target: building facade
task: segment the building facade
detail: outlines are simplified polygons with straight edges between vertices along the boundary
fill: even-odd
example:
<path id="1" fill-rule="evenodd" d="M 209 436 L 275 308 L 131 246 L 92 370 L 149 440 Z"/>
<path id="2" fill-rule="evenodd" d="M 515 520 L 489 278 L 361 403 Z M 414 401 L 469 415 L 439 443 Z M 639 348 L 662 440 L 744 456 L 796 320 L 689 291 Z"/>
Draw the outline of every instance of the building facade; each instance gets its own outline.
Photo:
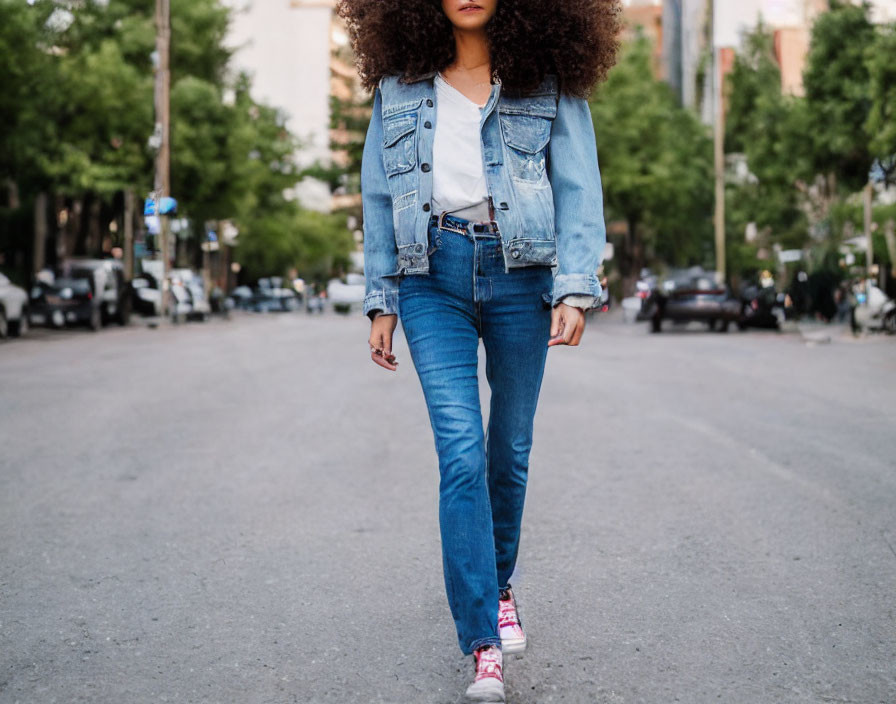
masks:
<path id="1" fill-rule="evenodd" d="M 331 60 L 334 0 L 228 0 L 234 10 L 228 44 L 235 49 L 233 68 L 249 73 L 253 80 L 253 98 L 284 111 L 287 126 L 303 143 L 296 158 L 300 166 L 307 166 L 315 162 L 326 164 L 330 161 L 329 101 L 331 93 Z M 296 186 L 295 194 L 306 207 L 328 211 L 332 205 L 327 184 L 307 179 Z"/>

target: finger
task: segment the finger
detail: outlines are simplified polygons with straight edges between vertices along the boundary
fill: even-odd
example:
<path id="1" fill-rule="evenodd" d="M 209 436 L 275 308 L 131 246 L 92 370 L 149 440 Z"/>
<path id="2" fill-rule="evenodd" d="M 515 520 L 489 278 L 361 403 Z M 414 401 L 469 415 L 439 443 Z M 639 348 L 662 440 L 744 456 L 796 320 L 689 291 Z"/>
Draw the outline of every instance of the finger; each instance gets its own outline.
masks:
<path id="1" fill-rule="evenodd" d="M 398 362 L 389 360 L 394 360 L 394 356 L 388 359 L 381 354 L 379 354 L 375 351 L 371 351 L 371 358 L 376 364 L 392 371 L 397 371 Z"/>
<path id="2" fill-rule="evenodd" d="M 567 344 L 566 339 L 567 333 L 571 328 L 563 313 L 560 313 L 560 322 L 558 328 L 558 332 L 550 338 L 548 346 L 552 346 L 560 344 Z"/>
<path id="3" fill-rule="evenodd" d="M 580 318 L 575 328 L 571 343 L 571 345 L 578 345 L 582 337 L 585 327 L 584 315 L 580 315 Z"/>
<path id="4" fill-rule="evenodd" d="M 564 321 L 563 335 L 564 344 L 569 345 L 575 332 L 576 325 L 572 320 L 566 319 Z"/>

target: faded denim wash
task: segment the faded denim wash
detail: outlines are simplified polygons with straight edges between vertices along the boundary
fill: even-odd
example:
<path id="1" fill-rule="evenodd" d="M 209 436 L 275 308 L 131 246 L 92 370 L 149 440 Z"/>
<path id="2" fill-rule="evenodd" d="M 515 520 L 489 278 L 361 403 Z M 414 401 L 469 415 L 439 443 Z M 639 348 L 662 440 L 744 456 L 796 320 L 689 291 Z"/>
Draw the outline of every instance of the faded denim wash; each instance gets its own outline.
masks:
<path id="1" fill-rule="evenodd" d="M 503 271 L 531 266 L 550 266 L 552 271 L 552 306 L 569 294 L 589 295 L 599 299 L 601 291 L 597 273 L 606 241 L 602 191 L 593 124 L 587 101 L 558 92 L 556 77 L 549 74 L 537 90 L 523 98 L 504 95 L 500 83 L 494 84 L 482 114 L 480 133 L 486 180 L 501 238 Z M 377 310 L 390 314 L 398 314 L 397 295 L 400 278 L 428 273 L 430 260 L 426 250 L 432 195 L 432 158 L 437 109 L 432 72 L 406 82 L 393 75 L 382 78 L 377 88 L 362 160 L 362 188 L 366 289 L 362 312 L 370 316 Z"/>
<path id="2" fill-rule="evenodd" d="M 550 291 L 552 283 L 551 267 L 543 265 L 505 269 L 500 233 L 457 233 L 429 224 L 428 276 L 403 276 L 398 291 L 399 318 L 426 401 L 439 462 L 439 518 L 445 587 L 461 650 L 468 655 L 483 644 L 501 645 L 497 623 L 499 589 L 507 586 L 516 565 L 536 407 L 546 361 L 551 319 Z M 477 367 L 480 336 L 486 352 L 486 376 L 492 392 L 488 424 L 484 433 Z"/>

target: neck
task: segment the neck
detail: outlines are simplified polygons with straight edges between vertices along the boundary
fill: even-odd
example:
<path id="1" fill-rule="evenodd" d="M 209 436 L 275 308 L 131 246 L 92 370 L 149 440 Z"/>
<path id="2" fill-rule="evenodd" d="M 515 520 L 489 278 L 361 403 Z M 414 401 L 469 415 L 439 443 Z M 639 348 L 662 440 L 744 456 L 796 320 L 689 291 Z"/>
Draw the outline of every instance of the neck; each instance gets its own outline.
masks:
<path id="1" fill-rule="evenodd" d="M 489 49 L 485 29 L 470 31 L 455 28 L 454 32 L 456 51 L 455 66 L 461 69 L 468 70 L 483 67 L 488 68 L 490 61 Z"/>

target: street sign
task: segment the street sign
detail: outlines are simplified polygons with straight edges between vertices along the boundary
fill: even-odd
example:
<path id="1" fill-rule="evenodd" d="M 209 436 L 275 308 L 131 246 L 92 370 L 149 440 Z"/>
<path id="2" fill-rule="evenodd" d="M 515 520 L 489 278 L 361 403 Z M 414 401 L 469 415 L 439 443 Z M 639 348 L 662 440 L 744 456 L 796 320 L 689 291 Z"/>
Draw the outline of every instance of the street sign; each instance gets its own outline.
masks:
<path id="1" fill-rule="evenodd" d="M 177 210 L 177 203 L 176 199 L 169 197 L 164 197 L 160 199 L 160 209 L 156 211 L 156 202 L 154 198 L 150 197 L 145 200 L 144 209 L 144 216 L 159 215 L 168 215 L 175 214 Z"/>

